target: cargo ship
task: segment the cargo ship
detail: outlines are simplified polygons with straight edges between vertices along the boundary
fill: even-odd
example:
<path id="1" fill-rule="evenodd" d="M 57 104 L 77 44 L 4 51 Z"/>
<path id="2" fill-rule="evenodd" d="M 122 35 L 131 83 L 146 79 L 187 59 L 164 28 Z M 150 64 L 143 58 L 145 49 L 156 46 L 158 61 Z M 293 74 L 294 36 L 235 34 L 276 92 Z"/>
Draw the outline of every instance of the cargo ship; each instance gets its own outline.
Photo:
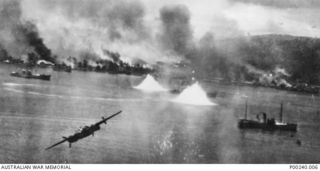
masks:
<path id="1" fill-rule="evenodd" d="M 267 114 L 263 112 L 262 113 L 257 115 L 257 120 L 253 120 L 247 119 L 247 103 L 246 101 L 245 114 L 245 118 L 238 121 L 238 127 L 241 129 L 257 129 L 273 131 L 277 130 L 284 131 L 289 131 L 296 132 L 297 130 L 297 124 L 293 123 L 289 123 L 283 122 L 282 118 L 283 110 L 283 105 L 281 102 L 280 111 L 280 119 L 281 120 L 277 121 L 273 118 L 269 119 L 267 118 Z M 262 119 L 260 119 L 260 117 L 262 114 Z"/>

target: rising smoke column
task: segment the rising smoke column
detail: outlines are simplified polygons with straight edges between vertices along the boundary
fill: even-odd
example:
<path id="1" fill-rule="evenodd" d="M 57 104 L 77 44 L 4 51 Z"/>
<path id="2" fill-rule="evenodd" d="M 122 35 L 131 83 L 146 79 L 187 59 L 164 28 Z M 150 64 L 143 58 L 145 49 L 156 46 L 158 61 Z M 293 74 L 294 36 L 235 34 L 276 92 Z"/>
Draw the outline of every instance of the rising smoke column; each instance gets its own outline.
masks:
<path id="1" fill-rule="evenodd" d="M 32 47 L 34 53 L 36 53 L 40 59 L 43 59 L 52 62 L 53 62 L 56 60 L 52 57 L 51 50 L 47 48 L 39 34 L 36 27 L 33 23 L 29 22 L 25 22 L 23 25 L 19 25 L 19 27 L 17 27 L 17 35 L 18 37 L 20 33 L 20 36 L 24 39 L 24 43 Z"/>
<path id="2" fill-rule="evenodd" d="M 67 57 L 70 56 L 78 57 L 81 52 L 85 51 L 96 54 L 101 58 L 113 60 L 106 51 L 118 53 L 121 55 L 121 60 L 131 62 L 136 59 L 141 59 L 150 63 L 155 63 L 158 61 L 164 61 L 165 56 L 158 46 L 160 46 L 154 39 L 154 30 L 150 28 L 150 25 L 145 22 L 145 6 L 139 1 L 119 0 L 75 0 L 61 1 L 51 0 L 47 1 L 35 0 L 31 0 L 32 5 L 27 1 L 23 1 L 23 12 L 26 18 L 31 19 L 35 22 L 46 42 L 53 52 L 61 56 Z M 37 7 L 37 11 L 32 10 L 35 6 Z M 38 17 L 40 15 L 44 17 Z"/>
<path id="3" fill-rule="evenodd" d="M 193 40 L 192 31 L 190 23 L 190 13 L 187 7 L 182 5 L 177 5 L 173 6 L 166 6 L 160 9 L 160 16 L 162 24 L 162 35 L 160 35 L 160 38 L 165 48 L 170 50 L 176 53 L 176 54 L 185 56 L 193 46 Z"/>
<path id="4" fill-rule="evenodd" d="M 49 0 L 45 1 L 39 0 L 23 0 L 21 4 L 22 14 L 25 19 L 33 21 L 39 31 L 39 33 L 48 47 L 61 58 L 70 56 L 77 57 L 82 56 L 84 52 L 97 55 L 101 58 L 114 60 L 105 50 L 120 54 L 122 59 L 125 58 L 131 62 L 137 59 L 141 59 L 149 63 L 156 63 L 157 61 L 176 62 L 177 60 L 186 59 L 197 62 L 201 56 L 198 52 L 200 48 L 196 48 L 198 42 L 195 41 L 193 35 L 193 27 L 191 24 L 192 15 L 187 6 L 181 5 L 167 5 L 159 8 L 158 14 L 159 20 L 155 18 L 153 22 L 160 22 L 156 26 L 146 21 L 146 10 L 144 4 L 139 1 L 135 1 L 122 0 L 118 1 L 114 0 L 73 0 L 63 1 Z"/>
<path id="5" fill-rule="evenodd" d="M 11 55 L 16 58 L 20 58 L 23 55 L 30 53 L 36 54 L 38 58 L 54 62 L 54 58 L 52 56 L 50 49 L 47 48 L 39 34 L 36 26 L 32 22 L 28 21 L 22 19 L 22 15 L 20 3 L 22 1 L 14 0 L 2 0 L 0 3 L 0 19 L 1 23 L 0 28 L 0 42 L 3 48 Z"/>
<path id="6" fill-rule="evenodd" d="M 225 46 L 218 46 L 223 42 L 222 39 L 229 38 L 233 36 L 242 36 L 241 32 L 233 21 L 221 16 L 216 16 L 211 30 L 207 32 L 198 40 L 193 36 L 193 30 L 195 26 L 191 24 L 192 15 L 187 7 L 183 5 L 173 5 L 169 6 L 165 6 L 159 10 L 162 27 L 162 34 L 160 35 L 160 39 L 165 49 L 169 49 L 177 55 L 181 56 L 183 60 L 187 61 L 191 66 L 195 72 L 194 76 L 200 78 L 208 77 L 208 73 L 211 73 L 210 77 L 221 77 L 229 79 L 236 76 L 232 76 L 234 67 L 240 64 L 240 60 L 236 54 L 236 47 L 226 46 L 230 49 L 225 50 Z"/>
<path id="7" fill-rule="evenodd" d="M 70 56 L 78 58 L 84 53 L 94 54 L 104 59 L 120 60 L 110 57 L 104 50 L 117 53 L 121 55 L 121 59 L 133 63 L 133 61 L 144 61 L 151 64 L 160 61 L 172 62 L 179 58 L 177 55 L 183 54 L 191 39 L 191 29 L 189 25 L 189 15 L 186 7 L 166 7 L 161 10 L 163 30 L 162 36 L 163 43 L 160 43 L 158 37 L 159 30 L 145 20 L 146 14 L 144 5 L 139 1 L 117 0 L 94 0 L 90 1 L 86 0 L 74 0 L 62 1 L 50 0 L 46 1 L 36 0 L 1 0 L 1 20 L 7 25 L 1 25 L 1 40 L 3 46 L 12 56 L 17 57 L 30 53 L 34 53 L 41 58 L 51 61 L 55 61 L 52 57 L 52 53 L 57 54 L 58 60 L 65 59 Z M 166 46 L 170 42 L 169 38 L 180 33 L 173 41 L 172 45 Z M 178 54 L 167 53 L 168 50 Z M 177 13 L 173 10 L 178 9 Z M 189 28 L 184 29 L 185 25 Z M 174 22 L 170 21 L 173 18 Z"/>
<path id="8" fill-rule="evenodd" d="M 120 62 L 120 54 L 119 53 L 108 51 L 110 50 L 103 49 L 104 54 L 108 55 L 113 61 L 113 62 L 118 63 Z"/>
<path id="9" fill-rule="evenodd" d="M 0 45 L 0 59 L 8 57 L 8 52 L 3 48 L 5 47 L 2 47 L 1 43 Z"/>
<path id="10" fill-rule="evenodd" d="M 39 58 L 54 61 L 53 54 L 58 54 L 58 60 L 71 56 L 81 60 L 88 58 L 89 60 L 98 58 L 109 59 L 116 62 L 122 60 L 132 64 L 136 61 L 154 64 L 159 61 L 168 62 L 176 62 L 182 59 L 190 63 L 195 71 L 197 77 L 203 77 L 212 72 L 212 77 L 239 78 L 238 73 L 246 72 L 248 63 L 247 57 L 255 56 L 253 61 L 261 61 L 260 55 L 253 55 L 256 48 L 256 43 L 240 39 L 237 43 L 237 39 L 223 40 L 218 40 L 219 35 L 224 35 L 231 28 L 228 32 L 229 37 L 233 38 L 237 35 L 243 35 L 236 22 L 222 15 L 212 21 L 212 29 L 207 34 L 203 33 L 200 37 L 195 37 L 193 32 L 198 26 L 193 24 L 195 14 L 191 6 L 179 5 L 161 5 L 155 10 L 156 16 L 150 18 L 148 9 L 144 6 L 148 3 L 135 0 L 70 0 L 66 1 L 52 0 L 0 0 L 0 42 L 2 49 L 1 54 L 7 54 L 20 59 L 22 55 L 33 53 Z M 277 46 L 272 46 L 269 51 L 278 53 Z M 247 45 L 252 53 L 248 53 L 248 48 L 240 49 Z M 265 54 L 267 60 L 274 55 Z M 121 55 L 112 55 L 106 51 Z M 262 50 L 266 48 L 261 46 Z"/>
<path id="11" fill-rule="evenodd" d="M 20 57 L 23 54 L 30 52 L 29 48 L 19 36 L 17 36 L 15 31 L 22 24 L 20 19 L 21 15 L 21 13 L 19 1 L 13 0 L 12 1 L 6 0 L 1 0 L 0 3 L 0 23 L 1 21 L 0 28 L 0 41 L 1 47 L 11 55 L 16 57 Z"/>

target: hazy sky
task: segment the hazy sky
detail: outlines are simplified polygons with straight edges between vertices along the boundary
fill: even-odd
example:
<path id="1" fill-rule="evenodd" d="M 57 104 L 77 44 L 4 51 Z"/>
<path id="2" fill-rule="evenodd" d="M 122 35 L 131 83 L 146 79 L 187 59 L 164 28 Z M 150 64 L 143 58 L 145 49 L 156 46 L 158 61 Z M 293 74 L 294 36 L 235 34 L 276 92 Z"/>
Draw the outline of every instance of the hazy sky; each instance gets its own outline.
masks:
<path id="1" fill-rule="evenodd" d="M 160 0 L 143 0 L 143 1 L 151 12 L 157 12 L 155 9 L 167 4 L 183 4 L 188 7 L 192 15 L 191 20 L 196 36 L 200 36 L 207 31 L 215 32 L 218 34 L 232 34 L 237 31 L 241 31 L 245 34 L 279 33 L 306 36 L 313 36 L 320 37 L 320 0 Z"/>
<path id="2" fill-rule="evenodd" d="M 98 56 L 105 56 L 103 48 L 118 52 L 126 59 L 139 58 L 149 62 L 155 62 L 159 60 L 170 60 L 180 58 L 185 50 L 189 48 L 192 43 L 197 44 L 207 35 L 212 35 L 216 39 L 247 35 L 270 34 L 288 34 L 298 36 L 320 37 L 320 0 L 44 0 L 20 0 L 21 18 L 34 23 L 47 46 L 60 56 L 77 56 L 84 51 L 94 52 Z M 172 19 L 165 20 L 166 16 Z"/>
<path id="3" fill-rule="evenodd" d="M 320 0 L 140 0 L 145 8 L 145 18 L 152 27 L 157 27 L 157 21 L 159 18 L 159 9 L 167 5 L 175 5 L 179 4 L 187 6 L 191 14 L 191 22 L 195 37 L 198 38 L 204 35 L 208 31 L 216 33 L 217 36 L 222 35 L 249 34 L 279 33 L 305 36 L 320 37 Z M 25 1 L 25 4 L 29 4 L 29 8 L 25 8 L 31 13 L 30 18 L 39 17 L 39 13 L 36 12 L 37 8 L 37 3 L 32 3 L 32 1 Z M 129 2 L 134 0 L 124 0 Z M 105 5 L 108 5 L 108 1 L 106 1 Z M 58 1 L 63 2 L 63 0 L 55 0 Z"/>

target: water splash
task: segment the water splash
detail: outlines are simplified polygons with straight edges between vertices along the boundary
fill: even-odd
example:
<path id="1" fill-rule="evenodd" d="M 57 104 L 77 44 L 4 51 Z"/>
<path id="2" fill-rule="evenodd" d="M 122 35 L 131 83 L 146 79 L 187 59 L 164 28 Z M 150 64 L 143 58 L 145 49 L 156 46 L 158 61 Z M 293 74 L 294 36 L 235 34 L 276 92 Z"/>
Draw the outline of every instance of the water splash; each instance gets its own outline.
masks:
<path id="1" fill-rule="evenodd" d="M 184 90 L 182 92 L 178 97 L 173 100 L 173 102 L 181 103 L 186 104 L 197 105 L 201 105 L 208 106 L 217 105 L 217 104 L 210 101 L 207 96 L 205 92 L 201 87 L 198 82 L 197 82 L 192 85 L 188 87 Z"/>
<path id="2" fill-rule="evenodd" d="M 166 89 L 159 84 L 152 76 L 148 74 L 146 78 L 144 79 L 142 83 L 141 83 L 137 86 L 136 86 L 133 88 L 139 89 L 145 91 L 151 92 L 162 91 L 167 91 L 167 89 Z"/>

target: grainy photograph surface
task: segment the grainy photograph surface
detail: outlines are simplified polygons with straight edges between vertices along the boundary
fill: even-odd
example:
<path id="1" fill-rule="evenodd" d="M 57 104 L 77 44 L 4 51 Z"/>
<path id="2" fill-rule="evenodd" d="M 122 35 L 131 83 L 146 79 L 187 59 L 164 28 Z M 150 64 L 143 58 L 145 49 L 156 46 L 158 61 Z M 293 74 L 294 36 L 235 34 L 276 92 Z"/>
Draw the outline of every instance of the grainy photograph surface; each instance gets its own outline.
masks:
<path id="1" fill-rule="evenodd" d="M 0 0 L 0 163 L 7 164 L 15 163 L 82 164 L 213 164 L 265 164 L 320 163 L 320 157 L 320 1 L 316 0 L 113 0 Z"/>

